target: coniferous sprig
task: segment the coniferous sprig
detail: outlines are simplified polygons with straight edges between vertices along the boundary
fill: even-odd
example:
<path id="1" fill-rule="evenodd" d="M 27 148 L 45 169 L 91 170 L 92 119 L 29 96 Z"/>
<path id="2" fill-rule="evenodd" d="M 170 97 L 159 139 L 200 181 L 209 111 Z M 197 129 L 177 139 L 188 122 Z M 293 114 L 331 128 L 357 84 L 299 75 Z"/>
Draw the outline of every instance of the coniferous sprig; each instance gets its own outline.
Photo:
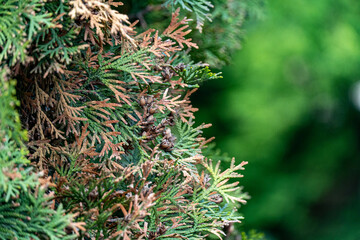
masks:
<path id="1" fill-rule="evenodd" d="M 214 7 L 214 5 L 210 2 L 212 1 L 204 0 L 167 0 L 164 4 L 171 5 L 174 9 L 174 7 L 179 6 L 186 10 L 190 12 L 194 12 L 194 13 L 196 17 L 196 28 L 201 32 L 202 32 L 205 20 L 206 21 L 207 20 L 211 22 L 212 17 L 211 19 L 210 9 Z"/>
<path id="2" fill-rule="evenodd" d="M 6 139 L 1 164 L 8 164 L 3 169 L 3 196 L 6 203 L 13 198 L 38 215 L 40 225 L 30 225 L 33 232 L 26 230 L 32 238 L 56 238 L 68 234 L 70 239 L 75 233 L 78 239 L 203 239 L 209 234 L 216 234 L 220 239 L 225 225 L 240 221 L 240 217 L 226 202 L 245 203 L 246 195 L 229 179 L 243 177 L 235 172 L 243 169 L 244 162 L 237 167 L 232 163 L 230 168 L 222 172 L 204 157 L 203 150 L 212 139 L 202 138 L 202 130 L 212 125 L 208 124 L 195 125 L 193 113 L 198 110 L 191 105 L 190 97 L 204 80 L 219 78 L 220 74 L 213 74 L 206 64 L 194 62 L 189 53 L 200 46 L 189 37 L 191 33 L 189 18 L 180 18 L 180 8 L 173 12 L 167 26 L 160 29 L 149 29 L 139 32 L 126 14 L 121 13 L 122 4 L 118 2 L 97 0 L 51 0 L 28 6 L 33 9 L 32 15 L 41 16 L 37 20 L 20 40 L 26 42 L 26 59 L 4 55 L 2 65 L 11 67 L 10 75 L 18 81 L 17 90 L 21 123 L 28 131 L 28 158 L 35 170 L 42 174 L 42 179 L 26 168 L 25 152 L 11 151 L 12 148 L 24 149 Z M 175 3 L 192 10 L 199 16 L 197 28 L 201 29 L 205 18 L 211 16 L 207 13 L 212 6 L 209 1 L 194 2 L 183 1 Z M 12 222 L 21 225 L 30 219 L 24 219 L 25 213 L 19 206 L 13 206 L 17 216 L 4 213 L 8 219 L 0 223 Z M 14 138 L 20 132 L 19 118 L 15 116 L 18 123 L 14 134 L 4 131 L 5 139 Z M 25 240 L 21 227 L 15 227 L 9 234 Z M 53 194 L 51 207 L 44 189 Z M 5 46 L 13 44 L 9 38 L 2 38 Z M 63 211 L 74 216 L 74 221 L 70 223 L 69 216 L 63 216 Z M 26 0 L 10 3 L 16 6 Z M 46 219 L 42 218 L 45 213 L 52 217 Z M 10 163 L 18 157 L 20 162 Z M 29 22 L 18 22 L 21 26 Z M 36 195 L 38 202 L 32 200 Z M 47 207 L 41 212 L 40 207 Z"/>
<path id="3" fill-rule="evenodd" d="M 1 20 L 0 25 L 0 63 L 5 60 L 8 60 L 10 66 L 14 65 L 18 61 L 30 61 L 27 54 L 32 40 L 38 31 L 46 29 L 52 26 L 51 18 L 49 13 L 41 12 L 42 4 L 40 0 L 30 1 L 32 0 L 23 0 L 19 1 L 13 0 L 2 0 L 0 3 L 0 16 Z"/>
<path id="4" fill-rule="evenodd" d="M 243 26 L 248 19 L 261 18 L 263 14 L 263 7 L 267 1 L 261 0 L 244 0 L 240 1 L 224 0 L 207 0 L 203 1 L 185 0 L 167 0 L 163 1 L 159 0 L 157 2 L 162 3 L 170 9 L 174 10 L 177 6 L 182 9 L 181 14 L 197 20 L 191 26 L 201 29 L 206 25 L 206 31 L 194 31 L 190 34 L 192 39 L 196 39 L 201 48 L 192 52 L 193 60 L 205 62 L 212 67 L 220 68 L 226 64 L 229 64 L 235 49 L 239 49 L 244 38 L 245 34 Z M 157 13 L 152 13 L 141 15 L 137 15 L 142 23 L 149 18 L 162 21 L 165 15 L 164 11 L 157 10 Z M 157 26 L 162 22 L 156 22 Z M 154 2 L 149 0 L 149 4 Z M 153 17 L 159 15 L 163 17 Z M 153 7 L 154 11 L 157 8 Z M 211 18 L 208 21 L 207 17 Z"/>

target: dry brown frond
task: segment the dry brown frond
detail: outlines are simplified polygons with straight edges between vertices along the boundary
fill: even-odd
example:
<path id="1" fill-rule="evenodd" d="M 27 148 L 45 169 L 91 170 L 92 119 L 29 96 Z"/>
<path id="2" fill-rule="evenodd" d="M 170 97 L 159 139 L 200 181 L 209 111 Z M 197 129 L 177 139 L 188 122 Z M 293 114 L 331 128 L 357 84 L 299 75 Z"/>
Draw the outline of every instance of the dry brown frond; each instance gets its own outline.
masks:
<path id="1" fill-rule="evenodd" d="M 192 48 L 190 47 L 198 48 L 197 44 L 196 44 L 190 41 L 193 39 L 185 39 L 185 36 L 189 34 L 191 31 L 191 29 L 188 29 L 188 22 L 192 20 L 191 19 L 187 19 L 186 17 L 180 21 L 178 17 L 179 15 L 180 8 L 178 8 L 172 15 L 172 19 L 170 25 L 164 30 L 163 35 L 173 39 L 178 42 L 178 43 L 182 49 L 183 48 L 183 44 L 187 45 L 187 47 Z"/>
<path id="2" fill-rule="evenodd" d="M 136 44 L 131 36 L 130 36 L 133 32 L 133 28 L 129 26 L 128 15 L 121 14 L 117 11 L 112 9 L 111 6 L 121 5 L 121 3 L 115 3 L 111 1 L 107 3 L 100 0 L 71 0 L 69 4 L 72 5 L 72 9 L 69 13 L 70 17 L 74 19 L 88 20 L 91 28 L 96 28 L 96 33 L 99 37 L 101 41 L 105 38 L 108 30 L 110 30 L 110 34 L 114 36 L 120 34 L 124 39 L 129 41 L 134 44 Z"/>

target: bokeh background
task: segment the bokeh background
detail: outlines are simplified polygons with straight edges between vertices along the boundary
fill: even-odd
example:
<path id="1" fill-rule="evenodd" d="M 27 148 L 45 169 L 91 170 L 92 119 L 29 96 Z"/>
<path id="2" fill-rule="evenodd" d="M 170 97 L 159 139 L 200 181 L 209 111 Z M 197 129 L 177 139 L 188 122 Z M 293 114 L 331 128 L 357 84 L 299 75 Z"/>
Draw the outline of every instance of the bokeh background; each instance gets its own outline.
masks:
<path id="1" fill-rule="evenodd" d="M 258 229 L 266 234 L 267 239 L 282 240 L 297 239 L 336 240 L 360 240 L 360 27 L 360 0 L 272 0 L 267 2 L 263 18 L 248 22 L 245 27 L 246 37 L 241 50 L 236 55 L 230 66 L 223 68 L 223 79 L 206 82 L 199 90 L 194 98 L 194 105 L 201 109 L 197 114 L 198 122 L 212 122 L 214 126 L 205 133 L 208 137 L 216 136 L 217 147 L 240 161 L 249 161 L 242 183 L 253 198 L 241 209 L 245 219 L 241 228 L 245 230 Z"/>

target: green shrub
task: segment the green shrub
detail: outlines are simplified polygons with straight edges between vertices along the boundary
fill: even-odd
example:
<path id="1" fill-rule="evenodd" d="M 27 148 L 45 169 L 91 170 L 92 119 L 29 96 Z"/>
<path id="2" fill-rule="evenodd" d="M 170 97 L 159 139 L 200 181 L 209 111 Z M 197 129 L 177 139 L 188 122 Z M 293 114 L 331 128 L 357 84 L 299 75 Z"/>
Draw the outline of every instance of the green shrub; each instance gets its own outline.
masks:
<path id="1" fill-rule="evenodd" d="M 202 239 L 209 234 L 224 235 L 223 227 L 243 219 L 236 211 L 240 203 L 245 204 L 247 197 L 236 182 L 227 183 L 229 179 L 243 177 L 237 172 L 244 169 L 245 162 L 235 165 L 232 159 L 231 166 L 221 171 L 218 164 L 207 158 L 202 152 L 210 140 L 201 136 L 203 130 L 211 124 L 194 124 L 194 112 L 198 110 L 192 106 L 189 98 L 203 81 L 220 78 L 219 73 L 212 73 L 207 64 L 198 61 L 208 60 L 214 65 L 220 65 L 229 60 L 228 54 L 238 44 L 240 27 L 245 15 L 247 6 L 230 1 L 216 1 L 221 9 L 213 12 L 214 22 L 206 30 L 205 21 L 210 20 L 212 4 L 208 1 L 153 1 L 138 3 L 129 1 L 123 6 L 118 2 L 97 0 L 5 1 L 0 1 L 0 65 L 2 69 L 10 69 L 2 82 L 0 99 L 8 107 L 1 111 L 2 136 L 0 201 L 5 202 L 0 208 L 0 234 L 5 239 L 48 239 L 73 238 L 75 233 L 79 239 Z M 122 11 L 130 13 L 139 10 L 136 4 L 148 6 L 145 11 L 135 14 L 141 21 L 141 27 L 136 28 Z M 202 38 L 197 32 L 190 36 L 192 22 L 179 13 L 195 16 L 197 30 L 207 32 Z M 152 14 L 159 14 L 161 21 L 154 19 L 151 24 L 157 29 L 149 27 L 142 16 L 147 11 Z M 18 101 L 14 97 L 14 85 L 8 78 L 17 80 L 16 91 Z M 204 45 L 207 51 L 196 51 L 193 57 L 189 54 Z M 20 127 L 20 119 L 23 128 L 27 130 L 27 141 Z M 170 12 L 166 6 L 173 10 L 170 20 Z M 236 16 L 235 8 L 241 12 Z"/>

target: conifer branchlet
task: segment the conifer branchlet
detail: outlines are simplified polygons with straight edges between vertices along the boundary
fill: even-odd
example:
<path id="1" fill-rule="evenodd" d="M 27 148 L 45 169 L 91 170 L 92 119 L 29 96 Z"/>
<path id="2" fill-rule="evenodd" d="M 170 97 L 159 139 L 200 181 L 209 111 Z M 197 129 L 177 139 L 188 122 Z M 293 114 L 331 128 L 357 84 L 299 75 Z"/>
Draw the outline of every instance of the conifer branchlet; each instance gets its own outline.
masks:
<path id="1" fill-rule="evenodd" d="M 0 113 L 0 203 L 0 239 L 203 239 L 209 234 L 214 234 L 220 238 L 225 234 L 223 228 L 231 223 L 239 222 L 242 218 L 233 207 L 246 202 L 247 195 L 242 193 L 237 183 L 228 180 L 243 177 L 236 171 L 243 170 L 245 162 L 235 165 L 233 160 L 230 167 L 222 171 L 203 155 L 203 150 L 212 139 L 205 139 L 201 132 L 211 124 L 194 125 L 194 113 L 198 110 L 191 105 L 190 97 L 204 80 L 220 78 L 219 74 L 212 73 L 207 64 L 195 63 L 191 58 L 191 51 L 202 47 L 189 37 L 191 20 L 180 15 L 182 9 L 196 13 L 197 27 L 200 32 L 204 27 L 205 19 L 211 19 L 210 10 L 213 6 L 210 1 L 164 1 L 165 5 L 180 6 L 173 12 L 166 28 L 139 30 L 126 14 L 121 12 L 124 4 L 110 0 L 51 0 L 47 1 L 11 0 L 0 3 L 0 61 L 1 73 L 0 101 L 5 101 L 4 114 Z M 18 101 L 14 97 L 14 87 L 8 78 L 17 80 L 16 91 Z M 11 101 L 18 103 L 19 116 L 14 106 L 8 105 Z M 21 124 L 27 131 L 27 139 L 19 128 Z M 4 122 L 9 117 L 15 121 Z M 13 228 L 7 229 L 7 224 L 12 224 Z M 29 213 L 29 207 L 34 211 Z"/>

